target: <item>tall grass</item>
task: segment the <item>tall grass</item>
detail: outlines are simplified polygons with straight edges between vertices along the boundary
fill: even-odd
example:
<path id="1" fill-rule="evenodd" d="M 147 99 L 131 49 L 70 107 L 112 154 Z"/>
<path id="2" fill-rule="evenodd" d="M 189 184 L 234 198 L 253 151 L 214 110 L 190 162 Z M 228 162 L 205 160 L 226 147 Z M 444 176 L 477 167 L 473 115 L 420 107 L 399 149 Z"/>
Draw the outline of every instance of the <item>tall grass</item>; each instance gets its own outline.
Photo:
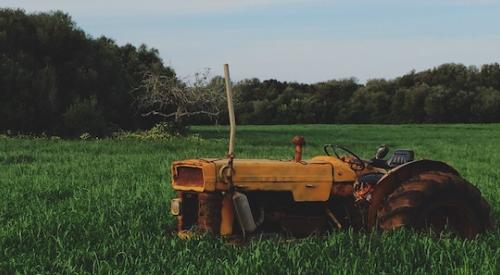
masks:
<path id="1" fill-rule="evenodd" d="M 225 155 L 227 130 L 223 127 L 193 127 L 192 133 L 198 133 L 201 138 L 177 138 L 161 141 L 117 140 L 98 140 L 72 141 L 37 139 L 0 139 L 0 273 L 83 273 L 130 272 L 192 274 L 279 273 L 307 274 L 330 273 L 342 274 L 379 273 L 499 274 L 500 234 L 499 229 L 473 240 L 463 240 L 450 237 L 436 238 L 426 234 L 402 231 L 385 234 L 342 231 L 326 236 L 295 240 L 254 238 L 248 245 L 234 246 L 222 240 L 208 236 L 186 241 L 177 239 L 173 234 L 175 219 L 169 215 L 168 203 L 173 194 L 169 184 L 170 176 L 168 168 L 172 160 L 197 157 L 216 157 Z M 459 170 L 464 177 L 479 187 L 492 206 L 493 216 L 498 220 L 500 212 L 500 125 L 407 125 L 395 126 L 367 125 L 299 125 L 295 126 L 239 126 L 236 144 L 237 157 L 258 158 L 291 159 L 293 155 L 292 135 L 303 134 L 307 142 L 305 157 L 322 154 L 322 143 L 337 143 L 345 145 L 364 157 L 372 157 L 377 146 L 383 143 L 393 148 L 414 148 L 418 158 L 428 158 L 446 161 Z"/>

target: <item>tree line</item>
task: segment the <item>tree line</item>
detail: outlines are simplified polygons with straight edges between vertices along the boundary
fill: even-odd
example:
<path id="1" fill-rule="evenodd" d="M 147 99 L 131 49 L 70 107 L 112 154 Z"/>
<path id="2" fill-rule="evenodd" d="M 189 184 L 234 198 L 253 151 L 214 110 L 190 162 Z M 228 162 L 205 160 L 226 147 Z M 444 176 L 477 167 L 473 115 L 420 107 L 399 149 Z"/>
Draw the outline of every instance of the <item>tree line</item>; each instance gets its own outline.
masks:
<path id="1" fill-rule="evenodd" d="M 419 72 L 414 71 L 391 80 L 381 79 L 368 80 L 365 84 L 360 84 L 354 79 L 333 80 L 314 84 L 287 83 L 274 80 L 261 81 L 257 79 L 243 80 L 236 85 L 235 92 L 238 99 L 236 109 L 241 124 L 329 123 L 457 123 L 500 122 L 500 64 L 484 64 L 480 68 L 473 66 L 467 67 L 461 64 L 444 64 L 435 68 Z"/>
<path id="2" fill-rule="evenodd" d="M 157 50 L 143 45 L 136 47 L 130 44 L 119 46 L 112 39 L 105 37 L 93 38 L 78 27 L 68 14 L 60 12 L 26 14 L 23 10 L 0 9 L 0 132 L 29 133 L 38 134 L 43 133 L 67 136 L 74 136 L 86 132 L 96 135 L 107 135 L 115 131 L 145 129 L 161 121 L 167 121 L 178 129 L 190 124 L 228 123 L 225 109 L 223 80 L 220 76 L 210 77 L 205 74 L 194 74 L 198 77 L 191 83 L 177 77 L 174 70 L 164 64 Z M 238 123 L 243 124 L 345 123 L 453 123 L 500 122 L 500 64 L 492 63 L 478 67 L 459 64 L 444 64 L 435 68 L 419 72 L 412 71 L 394 79 L 372 79 L 363 84 L 353 79 L 339 79 L 310 84 L 273 80 L 247 79 L 234 83 L 235 107 Z"/>

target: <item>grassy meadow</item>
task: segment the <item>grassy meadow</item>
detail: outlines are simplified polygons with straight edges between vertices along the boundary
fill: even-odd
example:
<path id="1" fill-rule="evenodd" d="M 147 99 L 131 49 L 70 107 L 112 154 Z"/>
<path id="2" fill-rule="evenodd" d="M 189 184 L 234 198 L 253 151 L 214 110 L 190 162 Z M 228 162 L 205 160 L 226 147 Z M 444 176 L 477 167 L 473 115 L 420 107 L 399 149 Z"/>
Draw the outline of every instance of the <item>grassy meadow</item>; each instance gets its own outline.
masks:
<path id="1" fill-rule="evenodd" d="M 172 233 L 175 227 L 175 219 L 169 213 L 169 201 L 174 195 L 170 185 L 169 165 L 174 160 L 197 157 L 223 157 L 227 149 L 227 127 L 192 127 L 190 137 L 156 141 L 129 139 L 78 140 L 24 139 L 0 138 L 0 274 L 21 273 L 129 273 L 222 274 L 322 274 L 326 273 L 343 274 L 387 273 L 396 274 L 500 274 L 500 229 L 496 230 L 471 241 L 447 237 L 439 239 L 425 234 L 402 230 L 387 234 L 344 231 L 335 232 L 328 236 L 291 240 L 277 238 L 255 239 L 242 246 L 233 246 L 220 239 L 207 236 L 201 239 L 179 240 Z M 442 160 L 452 165 L 468 180 L 479 187 L 487 201 L 491 204 L 494 218 L 498 221 L 500 217 L 500 125 L 317 125 L 269 126 L 238 126 L 235 154 L 241 158 L 291 159 L 293 155 L 292 137 L 296 134 L 305 135 L 307 144 L 305 158 L 320 154 L 324 143 L 343 144 L 366 158 L 373 156 L 378 145 L 386 144 L 393 148 L 413 148 L 416 152 L 416 157 Z"/>

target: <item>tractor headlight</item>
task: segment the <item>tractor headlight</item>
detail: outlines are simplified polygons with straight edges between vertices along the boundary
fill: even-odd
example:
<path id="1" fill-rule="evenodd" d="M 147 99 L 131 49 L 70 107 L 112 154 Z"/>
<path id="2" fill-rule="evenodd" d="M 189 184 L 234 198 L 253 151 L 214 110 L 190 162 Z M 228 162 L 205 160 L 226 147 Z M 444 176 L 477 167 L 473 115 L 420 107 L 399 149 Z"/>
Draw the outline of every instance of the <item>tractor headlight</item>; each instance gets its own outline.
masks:
<path id="1" fill-rule="evenodd" d="M 175 198 L 171 200 L 171 206 L 170 210 L 172 215 L 177 216 L 181 214 L 181 199 L 179 198 Z"/>

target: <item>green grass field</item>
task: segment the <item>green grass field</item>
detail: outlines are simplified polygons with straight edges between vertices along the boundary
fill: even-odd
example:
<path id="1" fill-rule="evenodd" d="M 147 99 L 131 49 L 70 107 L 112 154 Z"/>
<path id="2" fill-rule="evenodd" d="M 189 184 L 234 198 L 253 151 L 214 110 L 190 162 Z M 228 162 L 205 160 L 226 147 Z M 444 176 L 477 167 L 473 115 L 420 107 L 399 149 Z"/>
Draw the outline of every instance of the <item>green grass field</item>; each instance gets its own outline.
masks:
<path id="1" fill-rule="evenodd" d="M 239 273 L 266 274 L 281 273 L 304 274 L 338 273 L 343 274 L 373 273 L 418 274 L 436 273 L 447 274 L 500 274 L 500 229 L 473 240 L 464 240 L 447 237 L 440 239 L 426 235 L 402 230 L 387 234 L 340 231 L 324 237 L 314 237 L 298 240 L 270 239 L 256 239 L 243 246 L 233 246 L 219 239 L 210 237 L 185 241 L 177 239 L 171 232 L 175 226 L 175 219 L 169 215 L 169 200 L 174 195 L 170 186 L 169 164 L 174 160 L 205 156 L 224 156 L 226 150 L 227 127 L 192 127 L 191 132 L 200 136 L 159 141 L 117 140 L 70 141 L 39 139 L 14 139 L 0 138 L 0 274 L 19 272 L 24 273 L 77 273 L 81 272 L 207 274 Z M 290 159 L 293 155 L 292 135 L 303 134 L 307 141 L 305 157 L 321 154 L 323 143 L 336 143 L 346 145 L 365 158 L 372 157 L 378 145 L 385 143 L 392 148 L 414 148 L 417 158 L 428 158 L 446 161 L 457 169 L 468 180 L 478 186 L 491 205 L 494 218 L 498 221 L 500 216 L 500 125 L 404 125 L 400 126 L 362 125 L 297 125 L 293 126 L 242 126 L 238 128 L 236 151 L 238 157 L 257 158 Z"/>

